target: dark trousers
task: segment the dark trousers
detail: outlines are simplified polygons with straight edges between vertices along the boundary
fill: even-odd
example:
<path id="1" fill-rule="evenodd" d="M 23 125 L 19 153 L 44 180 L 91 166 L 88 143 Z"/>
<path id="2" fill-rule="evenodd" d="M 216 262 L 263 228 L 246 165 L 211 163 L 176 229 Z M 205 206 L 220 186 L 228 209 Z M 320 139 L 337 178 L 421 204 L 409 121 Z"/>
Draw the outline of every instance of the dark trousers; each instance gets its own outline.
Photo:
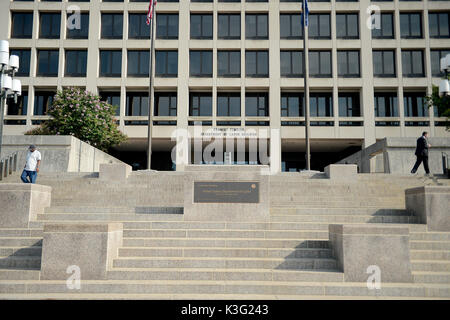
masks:
<path id="1" fill-rule="evenodd" d="M 422 162 L 426 173 L 429 174 L 430 172 L 428 164 L 428 156 L 417 156 L 417 160 L 411 172 L 411 173 L 415 173 Z"/>
<path id="2" fill-rule="evenodd" d="M 21 177 L 21 180 L 25 183 L 30 183 L 34 184 L 36 181 L 37 176 L 37 172 L 35 171 L 33 171 L 23 170 Z"/>

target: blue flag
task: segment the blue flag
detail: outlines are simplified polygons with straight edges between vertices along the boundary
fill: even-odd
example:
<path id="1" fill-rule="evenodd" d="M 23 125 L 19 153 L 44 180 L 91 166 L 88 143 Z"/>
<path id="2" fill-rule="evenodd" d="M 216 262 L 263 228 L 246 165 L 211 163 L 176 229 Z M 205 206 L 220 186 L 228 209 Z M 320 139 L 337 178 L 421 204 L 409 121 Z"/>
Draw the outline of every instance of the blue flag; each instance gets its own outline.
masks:
<path id="1" fill-rule="evenodd" d="M 305 7 L 302 11 L 302 24 L 304 23 L 305 26 L 308 26 L 309 15 L 309 11 L 308 4 L 307 0 L 305 0 L 304 5 L 305 3 Z M 302 5 L 303 7 L 303 4 Z"/>

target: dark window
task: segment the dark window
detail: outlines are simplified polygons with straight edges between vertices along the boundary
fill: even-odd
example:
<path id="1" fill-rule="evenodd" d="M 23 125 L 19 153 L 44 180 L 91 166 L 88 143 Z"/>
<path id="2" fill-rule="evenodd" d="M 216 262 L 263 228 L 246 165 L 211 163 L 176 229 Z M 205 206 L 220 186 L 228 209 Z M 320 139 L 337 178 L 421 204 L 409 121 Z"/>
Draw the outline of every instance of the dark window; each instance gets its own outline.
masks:
<path id="1" fill-rule="evenodd" d="M 381 51 L 383 50 L 373 51 L 373 70 L 374 76 L 379 77 L 396 77 L 395 60 L 395 51 L 391 50 Z"/>
<path id="2" fill-rule="evenodd" d="M 213 39 L 213 18 L 212 14 L 191 14 L 190 19 L 190 31 L 191 39 Z"/>
<path id="3" fill-rule="evenodd" d="M 101 100 L 104 101 L 105 101 L 109 104 L 116 107 L 115 111 L 115 115 L 118 116 L 120 115 L 120 99 L 121 95 L 120 92 L 100 92 L 99 95 L 101 96 Z"/>
<path id="4" fill-rule="evenodd" d="M 213 0 L 191 0 L 191 2 L 213 2 Z"/>
<path id="5" fill-rule="evenodd" d="M 268 14 L 246 14 L 245 18 L 246 20 L 246 27 L 245 25 L 246 33 L 246 39 L 268 39 Z"/>
<path id="6" fill-rule="evenodd" d="M 218 0 L 218 2 L 241 2 L 241 0 Z"/>
<path id="7" fill-rule="evenodd" d="M 309 51 L 309 75 L 312 77 L 332 77 L 331 58 L 331 51 Z"/>
<path id="8" fill-rule="evenodd" d="M 376 28 L 372 29 L 372 38 L 383 39 L 392 39 L 394 38 L 393 15 L 392 13 L 381 13 L 380 16 L 380 28 L 378 29 Z"/>
<path id="9" fill-rule="evenodd" d="M 246 2 L 268 2 L 268 0 L 246 0 Z"/>
<path id="10" fill-rule="evenodd" d="M 31 50 L 29 49 L 10 49 L 10 55 L 16 55 L 19 57 L 20 65 L 19 70 L 14 74 L 17 76 L 29 76 L 30 72 L 30 64 Z"/>
<path id="11" fill-rule="evenodd" d="M 401 38 L 422 38 L 422 23 L 421 14 L 419 13 L 401 13 L 400 16 L 400 28 Z"/>
<path id="12" fill-rule="evenodd" d="M 425 97 L 425 93 L 421 93 L 405 92 L 404 95 L 404 117 L 428 117 L 428 107 L 424 97 Z"/>
<path id="13" fill-rule="evenodd" d="M 23 115 L 23 116 L 27 115 L 28 96 L 28 92 L 26 91 L 22 91 L 22 95 L 17 97 L 17 101 L 16 103 L 14 98 L 8 98 L 7 101 L 7 115 L 16 115 L 20 116 Z"/>
<path id="14" fill-rule="evenodd" d="M 241 116 L 240 95 L 239 93 L 218 93 L 217 96 L 217 116 Z"/>
<path id="15" fill-rule="evenodd" d="M 338 71 L 338 77 L 360 77 L 360 64 L 359 51 L 352 50 L 354 51 L 337 51 Z"/>
<path id="16" fill-rule="evenodd" d="M 268 117 L 269 115 L 268 93 L 246 93 L 245 102 L 245 115 L 247 116 L 251 116 Z"/>
<path id="17" fill-rule="evenodd" d="M 128 59 L 127 63 L 128 67 L 128 71 L 127 72 L 128 76 L 139 77 L 149 77 L 149 50 L 128 50 Z"/>
<path id="18" fill-rule="evenodd" d="M 154 115 L 157 116 L 177 116 L 177 93 L 175 92 L 156 92 L 155 94 L 154 111 Z"/>
<path id="19" fill-rule="evenodd" d="M 212 77 L 212 51 L 190 51 L 190 75 L 197 77 Z"/>
<path id="20" fill-rule="evenodd" d="M 67 76 L 74 77 L 82 77 L 86 76 L 87 66 L 87 50 L 66 50 L 65 75 Z"/>
<path id="21" fill-rule="evenodd" d="M 375 115 L 377 117 L 398 117 L 398 99 L 396 93 L 380 93 L 374 93 Z"/>
<path id="22" fill-rule="evenodd" d="M 192 92 L 190 93 L 189 102 L 189 116 L 211 116 L 212 114 L 212 94 L 210 93 L 202 93 Z"/>
<path id="23" fill-rule="evenodd" d="M 122 59 L 122 50 L 100 50 L 100 76 L 105 77 L 121 77 Z"/>
<path id="24" fill-rule="evenodd" d="M 218 77 L 241 77 L 241 58 L 240 51 L 217 51 L 218 59 Z"/>
<path id="25" fill-rule="evenodd" d="M 54 77 L 58 76 L 59 54 L 59 50 L 38 50 L 38 66 L 37 75 L 39 76 L 43 76 Z"/>
<path id="26" fill-rule="evenodd" d="M 303 94 L 301 93 L 281 93 L 281 116 L 284 117 L 300 117 L 304 116 L 304 108 L 303 110 L 304 101 Z"/>
<path id="27" fill-rule="evenodd" d="M 444 73 L 440 71 L 440 59 L 445 57 L 448 54 L 450 54 L 450 49 L 446 49 L 442 50 L 432 50 L 430 51 L 431 55 L 431 68 L 432 76 L 439 77 L 443 76 L 445 74 Z"/>
<path id="28" fill-rule="evenodd" d="M 102 13 L 101 18 L 101 37 L 105 39 L 122 39 L 123 31 L 123 14 Z"/>
<path id="29" fill-rule="evenodd" d="M 156 38 L 161 39 L 178 39 L 178 30 L 179 18 L 178 14 L 156 14 Z"/>
<path id="30" fill-rule="evenodd" d="M 57 39 L 60 37 L 61 15 L 60 13 L 40 13 L 40 31 L 39 36 L 40 38 L 53 39 Z"/>
<path id="31" fill-rule="evenodd" d="M 359 21 L 358 14 L 350 14 L 344 13 L 346 14 L 336 14 L 336 24 L 337 38 L 346 39 L 359 39 Z"/>
<path id="32" fill-rule="evenodd" d="M 424 77 L 425 75 L 423 61 L 423 51 L 419 50 L 402 50 L 402 69 L 404 77 Z"/>
<path id="33" fill-rule="evenodd" d="M 178 51 L 156 51 L 156 65 L 155 72 L 156 76 L 161 77 L 177 77 L 178 73 Z"/>
<path id="34" fill-rule="evenodd" d="M 339 116 L 344 117 L 360 117 L 361 115 L 360 104 L 360 97 L 359 93 L 339 93 L 338 97 L 339 115 Z"/>
<path id="35" fill-rule="evenodd" d="M 35 93 L 34 108 L 34 115 L 46 115 L 47 112 L 51 106 L 54 98 L 55 92 L 42 91 L 38 91 Z"/>
<path id="36" fill-rule="evenodd" d="M 32 38 L 33 18 L 33 13 L 23 13 L 13 12 L 12 15 L 12 23 L 11 38 Z"/>
<path id="37" fill-rule="evenodd" d="M 280 38 L 283 39 L 301 39 L 303 35 L 302 32 L 303 28 L 302 27 L 301 14 L 280 14 Z"/>
<path id="38" fill-rule="evenodd" d="M 310 96 L 310 115 L 313 117 L 331 117 L 333 116 L 333 112 L 332 95 L 331 93 L 311 93 Z"/>
<path id="39" fill-rule="evenodd" d="M 303 77 L 303 51 L 280 51 L 280 68 L 281 68 L 280 72 L 282 77 Z"/>
<path id="40" fill-rule="evenodd" d="M 241 19 L 240 14 L 218 14 L 218 39 L 240 39 L 241 33 Z"/>
<path id="41" fill-rule="evenodd" d="M 246 51 L 246 55 L 245 59 L 246 63 L 246 76 L 251 77 L 268 77 L 269 64 L 268 57 L 268 51 Z"/>
<path id="42" fill-rule="evenodd" d="M 428 18 L 429 16 L 429 27 L 430 37 L 433 38 L 448 38 L 450 37 L 450 33 L 449 31 L 450 27 L 449 23 L 449 13 L 447 12 L 442 12 L 436 13 L 438 12 L 434 13 L 429 13 Z"/>
<path id="43" fill-rule="evenodd" d="M 69 16 L 67 23 L 67 32 L 66 37 L 69 39 L 88 39 L 89 33 L 89 13 L 80 13 L 80 18 L 79 23 L 80 21 L 79 29 L 76 23 L 76 19 L 71 19 Z"/>
<path id="44" fill-rule="evenodd" d="M 312 39 L 331 39 L 330 16 L 330 14 L 310 14 L 309 17 L 308 33 L 308 37 Z"/>
<path id="45" fill-rule="evenodd" d="M 148 116 L 149 109 L 148 106 L 148 93 L 136 92 L 129 92 L 127 94 L 125 115 L 128 116 Z"/>
<path id="46" fill-rule="evenodd" d="M 129 16 L 129 27 L 128 38 L 133 39 L 149 39 L 150 37 L 150 27 L 146 24 L 146 20 L 147 14 L 143 13 L 130 13 Z M 159 19 L 159 15 L 158 14 L 157 19 L 158 20 Z"/>

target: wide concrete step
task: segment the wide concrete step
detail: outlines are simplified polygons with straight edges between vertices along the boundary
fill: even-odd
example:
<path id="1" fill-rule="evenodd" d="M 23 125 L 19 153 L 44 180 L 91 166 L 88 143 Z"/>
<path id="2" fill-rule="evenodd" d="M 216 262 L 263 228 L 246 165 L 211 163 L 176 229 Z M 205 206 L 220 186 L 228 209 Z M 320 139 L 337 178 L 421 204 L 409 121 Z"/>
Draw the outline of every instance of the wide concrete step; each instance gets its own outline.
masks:
<path id="1" fill-rule="evenodd" d="M 42 253 L 42 247 L 38 246 L 34 246 L 30 247 L 0 247 L 0 256 L 38 256 L 40 257 Z"/>
<path id="2" fill-rule="evenodd" d="M 331 208 L 322 208 L 318 207 L 314 208 L 292 207 L 277 207 L 273 206 L 269 209 L 272 215 L 311 215 L 315 216 L 320 215 L 352 215 L 375 216 L 379 215 L 384 216 L 409 216 L 413 215 L 412 213 L 403 208 L 399 209 L 387 208 L 353 208 L 349 207 Z"/>
<path id="3" fill-rule="evenodd" d="M 7 269 L 40 269 L 41 261 L 41 257 L 39 256 L 2 256 L 4 257 L 0 257 L 0 268 Z"/>
<path id="4" fill-rule="evenodd" d="M 159 229 L 150 230 L 144 229 L 136 229 L 132 230 L 124 230 L 122 235 L 126 238 L 209 238 L 213 239 L 220 238 L 231 238 L 274 239 L 326 239 L 328 236 L 328 230 L 320 231 L 292 231 L 272 230 L 268 231 L 256 230 L 241 230 L 203 229 L 193 229 L 185 230 L 169 229 L 171 230 Z"/>
<path id="5" fill-rule="evenodd" d="M 361 201 L 328 201 L 325 199 L 320 199 L 316 201 L 311 201 L 307 199 L 288 200 L 274 201 L 269 202 L 271 206 L 276 206 L 280 207 L 285 206 L 290 207 L 294 206 L 303 207 L 311 207 L 334 208 L 344 207 L 342 206 L 353 208 L 367 208 L 388 207 L 401 208 L 405 205 L 404 201 L 385 201 L 382 199 L 375 201 L 359 200 Z"/>
<path id="6" fill-rule="evenodd" d="M 99 213 L 104 214 L 108 213 L 135 214 L 183 214 L 183 207 L 123 207 L 114 207 L 80 206 L 53 206 L 45 208 L 45 213 Z"/>
<path id="7" fill-rule="evenodd" d="M 159 221 L 180 221 L 184 219 L 182 214 L 118 214 L 80 213 L 64 213 L 60 214 L 56 213 L 50 214 L 40 214 L 36 217 L 38 221 Z"/>
<path id="8" fill-rule="evenodd" d="M 135 280 L 83 281 L 80 290 L 72 290 L 67 287 L 66 281 L 12 280 L 14 281 L 1 281 L 0 286 L 0 293 L 7 293 L 9 297 L 19 294 L 44 294 L 106 294 L 110 296 L 116 294 L 156 294 L 161 298 L 161 294 L 184 295 L 184 300 L 197 294 L 207 294 L 213 299 L 215 295 L 235 297 L 241 295 L 242 299 L 254 295 L 271 297 L 288 295 L 300 297 L 337 297 L 378 297 L 393 298 L 398 297 L 409 298 L 413 297 L 420 298 L 450 298 L 450 289 L 448 285 L 434 284 L 423 284 L 383 283 L 381 289 L 377 290 L 368 289 L 366 283 L 318 282 L 267 281 L 208 281 L 178 280 Z"/>
<path id="9" fill-rule="evenodd" d="M 226 247 L 227 248 L 329 248 L 328 236 L 326 239 L 317 240 L 303 239 L 291 239 L 287 240 L 277 239 L 236 239 L 228 238 L 224 239 L 218 238 L 199 238 L 195 239 L 181 238 L 123 238 L 123 247 L 165 247 L 209 247 L 214 248 L 218 247 L 222 248 Z"/>
<path id="10" fill-rule="evenodd" d="M 419 222 L 418 217 L 414 216 L 383 216 L 361 215 L 336 215 L 332 214 L 326 215 L 295 215 L 289 214 L 287 215 L 271 215 L 270 219 L 272 223 L 273 222 L 311 222 L 334 223 L 410 223 L 410 224 Z"/>
<path id="11" fill-rule="evenodd" d="M 42 237 L 43 235 L 43 231 L 42 229 L 38 229 L 18 228 L 4 228 L 0 229 L 0 238 L 11 237 Z"/>
<path id="12" fill-rule="evenodd" d="M 417 283 L 429 283 L 446 284 L 450 284 L 450 272 L 439 272 L 419 271 L 413 271 L 412 274 L 413 274 L 414 282 Z"/>
<path id="13" fill-rule="evenodd" d="M 450 241 L 450 232 L 415 232 L 410 234 L 410 240 L 416 240 L 435 241 Z"/>
<path id="14" fill-rule="evenodd" d="M 446 260 L 450 261 L 450 250 L 410 250 L 410 254 L 411 260 Z"/>
<path id="15" fill-rule="evenodd" d="M 298 270 L 278 270 L 256 269 L 220 269 L 198 268 L 169 268 L 154 268 L 150 269 L 142 268 L 115 268 L 109 272 L 107 278 L 111 280 L 177 280 L 236 281 L 278 281 L 313 282 L 343 282 L 344 278 L 342 272 L 336 271 L 320 271 Z"/>
<path id="16" fill-rule="evenodd" d="M 434 260 L 411 260 L 412 270 L 415 271 L 422 271 L 441 272 L 450 272 L 450 261 Z"/>
<path id="17" fill-rule="evenodd" d="M 410 242 L 410 249 L 413 250 L 450 250 L 450 242 L 446 241 L 427 241 L 419 240 L 421 241 L 414 240 Z"/>
<path id="18" fill-rule="evenodd" d="M 337 261 L 333 259 L 293 258 L 284 259 L 280 258 L 232 258 L 202 257 L 154 257 L 150 258 L 142 257 L 136 257 L 128 258 L 119 257 L 113 261 L 113 268 L 216 268 L 233 269 L 237 268 L 264 269 L 292 269 L 296 270 L 300 269 L 315 270 L 322 269 L 329 270 L 333 270 L 337 269 Z"/>
<path id="19" fill-rule="evenodd" d="M 187 247 L 163 248 L 158 247 L 154 248 L 144 247 L 140 248 L 136 247 L 123 247 L 119 249 L 119 256 L 122 257 L 240 257 L 263 258 L 332 258 L 332 254 L 330 249 L 314 248 L 287 249 L 253 248 L 222 248 L 218 247 L 212 248 L 207 247 L 205 248 L 197 247 L 191 248 Z"/>
<path id="20" fill-rule="evenodd" d="M 0 281 L 5 280 L 39 280 L 40 276 L 40 270 L 24 270 L 4 269 L 0 269 Z"/>
<path id="21" fill-rule="evenodd" d="M 7 237 L 5 238 L 0 238 L 0 247 L 16 247 L 35 246 L 39 246 L 39 248 L 42 244 L 42 238 L 33 238 L 27 237 L 29 238 L 15 237 Z"/>

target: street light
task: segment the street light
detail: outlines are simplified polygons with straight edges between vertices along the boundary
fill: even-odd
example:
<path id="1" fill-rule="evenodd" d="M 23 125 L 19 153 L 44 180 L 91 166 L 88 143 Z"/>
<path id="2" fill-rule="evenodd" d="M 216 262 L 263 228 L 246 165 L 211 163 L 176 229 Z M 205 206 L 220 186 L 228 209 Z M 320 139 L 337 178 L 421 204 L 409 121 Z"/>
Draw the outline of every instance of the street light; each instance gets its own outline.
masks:
<path id="1" fill-rule="evenodd" d="M 450 54 L 447 54 L 446 57 L 441 58 L 440 61 L 440 71 L 445 73 L 445 78 L 441 80 L 440 84 L 439 85 L 439 96 L 449 96 L 450 94 L 450 84 L 448 78 L 448 76 L 450 72 Z"/>
<path id="2" fill-rule="evenodd" d="M 9 45 L 8 41 L 4 40 L 0 40 L 0 157 L 1 157 L 3 130 L 5 107 L 5 102 L 7 98 L 14 98 L 15 103 L 17 103 L 17 97 L 21 95 L 21 81 L 17 79 L 14 79 L 16 73 L 19 69 L 19 57 L 15 55 L 9 56 Z"/>

